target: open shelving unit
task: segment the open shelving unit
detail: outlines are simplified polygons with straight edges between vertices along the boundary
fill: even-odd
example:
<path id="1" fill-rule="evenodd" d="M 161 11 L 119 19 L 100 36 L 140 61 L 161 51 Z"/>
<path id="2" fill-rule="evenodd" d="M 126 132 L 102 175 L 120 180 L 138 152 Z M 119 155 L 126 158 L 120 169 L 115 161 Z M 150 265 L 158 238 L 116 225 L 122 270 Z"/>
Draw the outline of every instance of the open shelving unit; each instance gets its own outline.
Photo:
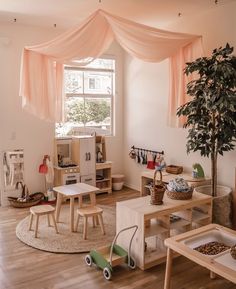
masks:
<path id="1" fill-rule="evenodd" d="M 96 175 L 98 175 L 102 177 L 102 179 L 96 179 L 96 187 L 100 189 L 98 190 L 101 192 L 106 192 L 111 193 L 112 191 L 112 185 L 111 172 L 112 162 L 110 161 L 105 161 L 107 162 L 100 163 L 96 163 Z"/>
<path id="2" fill-rule="evenodd" d="M 188 200 L 175 200 L 169 199 L 165 194 L 162 205 L 150 205 L 150 196 L 147 196 L 117 203 L 117 220 L 116 222 L 117 232 L 126 227 L 137 225 L 138 229 L 133 240 L 131 251 L 132 255 L 136 261 L 138 267 L 143 270 L 150 268 L 165 261 L 166 259 L 166 248 L 164 244 L 165 239 L 180 233 L 186 232 L 197 226 L 200 226 L 211 223 L 212 215 L 212 197 L 204 194 L 194 193 L 192 199 Z M 128 249 L 130 237 L 128 233 L 120 236 L 117 243 L 126 249 Z"/>

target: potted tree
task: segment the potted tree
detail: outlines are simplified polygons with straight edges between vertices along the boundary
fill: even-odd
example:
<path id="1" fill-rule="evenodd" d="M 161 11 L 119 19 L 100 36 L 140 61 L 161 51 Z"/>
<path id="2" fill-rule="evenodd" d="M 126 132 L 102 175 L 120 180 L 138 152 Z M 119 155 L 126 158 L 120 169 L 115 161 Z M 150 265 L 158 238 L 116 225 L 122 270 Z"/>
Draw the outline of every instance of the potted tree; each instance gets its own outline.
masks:
<path id="1" fill-rule="evenodd" d="M 197 59 L 193 62 L 187 64 L 184 73 L 187 75 L 192 75 L 196 78 L 187 84 L 187 93 L 193 99 L 178 108 L 177 113 L 179 117 L 183 116 L 187 119 L 182 127 L 188 128 L 187 145 L 187 152 L 194 151 L 200 151 L 201 156 L 210 157 L 211 161 L 211 176 L 212 180 L 211 189 L 211 196 L 217 197 L 217 164 L 218 154 L 222 155 L 227 151 L 233 150 L 235 146 L 236 136 L 236 58 L 233 54 L 233 48 L 227 43 L 225 47 L 213 50 L 211 57 L 202 57 Z M 214 219 L 214 211 L 213 213 L 213 221 Z"/>

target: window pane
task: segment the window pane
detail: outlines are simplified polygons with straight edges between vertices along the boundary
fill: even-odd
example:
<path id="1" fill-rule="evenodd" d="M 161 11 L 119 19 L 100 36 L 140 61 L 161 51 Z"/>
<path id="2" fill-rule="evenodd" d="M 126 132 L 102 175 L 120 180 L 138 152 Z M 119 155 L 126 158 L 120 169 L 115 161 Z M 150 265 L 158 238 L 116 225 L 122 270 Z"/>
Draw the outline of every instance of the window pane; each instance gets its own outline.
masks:
<path id="1" fill-rule="evenodd" d="M 66 119 L 64 124 L 56 124 L 56 136 L 74 135 L 78 135 L 85 132 L 90 133 L 95 132 L 99 134 L 105 135 L 109 135 L 111 132 L 111 99 L 103 98 L 92 98 L 72 97 L 67 97 L 65 103 L 66 115 Z"/>
<path id="2" fill-rule="evenodd" d="M 87 121 L 84 108 L 84 98 L 82 97 L 67 97 L 65 103 L 66 118 L 66 122 L 75 123 L 82 125 Z"/>
<path id="3" fill-rule="evenodd" d="M 86 98 L 85 101 L 85 113 L 87 117 L 86 120 L 85 126 L 89 128 L 93 128 L 99 133 L 105 134 L 109 134 L 111 131 L 111 99 L 103 98 L 93 98 L 95 99 L 90 98 Z"/>
<path id="4" fill-rule="evenodd" d="M 106 72 L 84 72 L 84 93 L 87 94 L 100 94 L 111 95 L 112 93 L 112 74 L 114 73 Z"/>
<path id="5" fill-rule="evenodd" d="M 65 93 L 83 93 L 83 72 L 76 70 L 65 69 Z"/>

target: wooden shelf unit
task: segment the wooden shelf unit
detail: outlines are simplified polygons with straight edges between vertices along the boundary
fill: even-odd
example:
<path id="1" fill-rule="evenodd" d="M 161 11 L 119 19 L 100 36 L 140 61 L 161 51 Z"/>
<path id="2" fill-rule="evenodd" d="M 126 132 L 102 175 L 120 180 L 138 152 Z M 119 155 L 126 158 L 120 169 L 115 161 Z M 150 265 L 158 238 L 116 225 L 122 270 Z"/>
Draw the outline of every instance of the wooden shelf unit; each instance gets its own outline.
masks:
<path id="1" fill-rule="evenodd" d="M 112 193 L 112 186 L 111 171 L 112 163 L 111 161 L 107 161 L 103 163 L 96 163 L 96 175 L 100 175 L 104 177 L 104 179 L 98 180 L 96 180 L 96 187 L 98 187 L 100 191 L 101 192 L 105 192 Z"/>
<path id="2" fill-rule="evenodd" d="M 195 184 L 202 185 L 206 185 L 210 184 L 211 180 L 212 179 L 206 178 L 192 178 L 191 174 L 183 173 L 177 175 L 168 173 L 165 171 L 163 171 L 162 174 L 162 181 L 166 183 L 170 182 L 169 181 L 178 177 L 185 179 L 188 183 L 189 185 L 193 187 L 197 185 Z M 149 187 L 150 187 L 149 183 L 153 181 L 153 178 L 155 170 L 153 170 L 149 169 L 142 172 L 141 177 L 141 181 L 140 196 L 145 196 L 150 194 Z"/>
<path id="3" fill-rule="evenodd" d="M 150 196 L 147 196 L 117 203 L 117 218 L 116 223 L 117 233 L 122 229 L 130 226 L 137 225 L 138 229 L 133 240 L 131 251 L 133 256 L 136 261 L 137 265 L 140 269 L 144 270 L 161 263 L 166 260 L 166 249 L 164 245 L 164 240 L 169 237 L 190 230 L 196 226 L 200 226 L 211 223 L 212 197 L 207 195 L 194 192 L 191 200 L 175 200 L 169 199 L 165 194 L 163 205 L 150 205 Z M 130 237 L 130 233 L 128 232 L 119 236 L 118 243 L 120 245 L 126 249 L 128 249 Z M 195 209 L 201 206 L 203 206 L 208 209 L 204 213 Z M 177 215 L 179 219 L 177 217 L 173 220 L 172 215 Z"/>

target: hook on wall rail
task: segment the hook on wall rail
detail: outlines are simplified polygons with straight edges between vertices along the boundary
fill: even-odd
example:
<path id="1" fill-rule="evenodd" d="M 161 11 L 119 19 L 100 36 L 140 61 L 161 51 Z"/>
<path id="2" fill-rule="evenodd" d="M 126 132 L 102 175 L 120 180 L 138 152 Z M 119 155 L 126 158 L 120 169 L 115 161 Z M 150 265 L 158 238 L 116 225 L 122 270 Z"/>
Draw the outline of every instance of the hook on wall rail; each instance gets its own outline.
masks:
<path id="1" fill-rule="evenodd" d="M 131 149 L 141 151 L 153 153 L 157 154 L 161 154 L 164 155 L 164 151 L 159 152 L 161 151 L 157 151 L 146 149 L 135 147 L 134 144 L 131 148 Z"/>

